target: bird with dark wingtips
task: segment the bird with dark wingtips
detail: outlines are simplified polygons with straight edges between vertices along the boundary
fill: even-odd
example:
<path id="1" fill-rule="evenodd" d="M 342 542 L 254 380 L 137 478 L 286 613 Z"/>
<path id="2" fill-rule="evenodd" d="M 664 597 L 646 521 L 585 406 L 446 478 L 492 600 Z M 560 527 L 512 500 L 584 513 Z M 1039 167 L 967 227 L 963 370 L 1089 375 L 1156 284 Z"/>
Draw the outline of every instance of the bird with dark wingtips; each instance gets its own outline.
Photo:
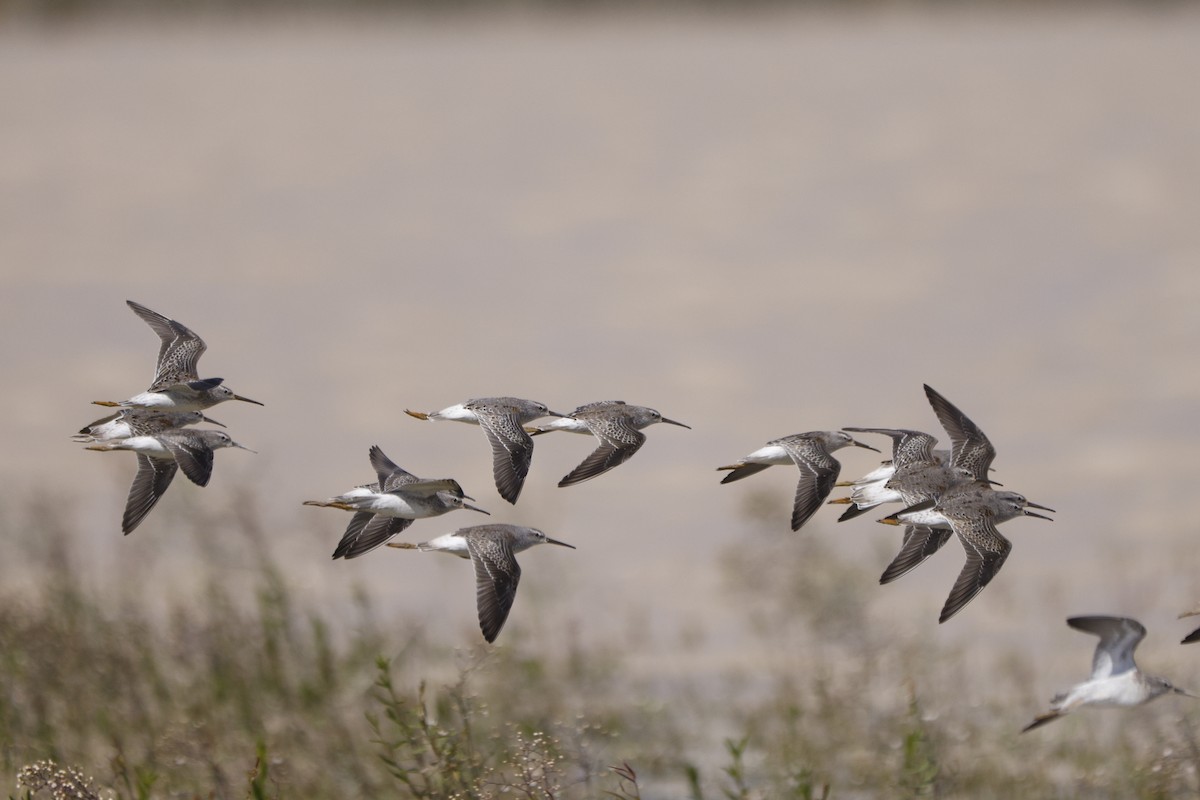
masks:
<path id="1" fill-rule="evenodd" d="M 665 417 L 653 408 L 631 405 L 621 401 L 602 401 L 581 406 L 569 415 L 570 423 L 564 421 L 559 429 L 582 433 L 581 426 L 599 441 L 598 447 L 574 469 L 559 481 L 558 487 L 568 487 L 593 479 L 628 461 L 645 443 L 646 437 L 642 429 L 656 423 L 665 423 L 690 429 L 688 425 Z"/>
<path id="2" fill-rule="evenodd" d="M 453 479 L 424 480 L 413 475 L 391 461 L 377 445 L 369 449 L 369 459 L 377 474 L 377 483 L 359 485 L 348 492 L 325 501 L 305 500 L 303 505 L 334 508 L 355 512 L 333 554 L 332 559 L 359 557 L 382 545 L 409 526 L 414 520 L 438 516 L 461 508 L 486 514 L 490 513 L 468 502 L 471 498 L 463 493 L 461 486 Z"/>
<path id="3" fill-rule="evenodd" d="M 136 419 L 131 423 L 138 434 L 122 439 L 101 440 L 89 445 L 85 449 L 99 451 L 129 450 L 137 454 L 138 469 L 130 489 L 122 524 L 123 533 L 128 534 L 137 527 L 166 491 L 179 468 L 195 485 L 206 486 L 212 475 L 215 449 L 232 447 L 253 451 L 235 441 L 223 431 L 172 428 L 164 430 L 148 427 L 139 431 L 139 423 Z"/>
<path id="4" fill-rule="evenodd" d="M 880 577 L 881 584 L 898 579 L 937 552 L 956 533 L 966 552 L 966 562 L 938 619 L 942 623 L 958 612 L 992 580 L 1011 551 L 1011 543 L 998 532 L 996 525 L 1021 515 L 1050 519 L 1027 509 L 1032 508 L 1053 511 L 1014 492 L 997 492 L 988 476 L 996 451 L 981 429 L 946 398 L 927 385 L 923 385 L 928 401 L 953 444 L 947 461 L 940 460 L 933 448 L 936 441 L 930 434 L 902 429 L 857 429 L 892 436 L 894 473 L 883 485 L 872 484 L 856 497 L 867 509 L 885 502 L 903 501 L 906 508 L 879 521 L 886 524 L 906 526 L 900 551 Z M 843 519 L 860 513 L 856 506 L 843 515 Z"/>
<path id="5" fill-rule="evenodd" d="M 477 609 L 480 628 L 485 640 L 490 643 L 494 642 L 504 625 L 512 608 L 521 574 L 521 569 L 514 555 L 538 544 L 552 544 L 576 549 L 572 545 L 551 538 L 538 529 L 506 524 L 486 524 L 478 526 L 463 528 L 419 544 L 389 543 L 389 547 L 444 552 L 472 561 L 476 576 Z"/>
<path id="6" fill-rule="evenodd" d="M 236 394 L 222 384 L 223 378 L 199 379 L 197 371 L 197 362 L 206 349 L 204 341 L 187 327 L 131 300 L 126 300 L 129 307 L 153 329 L 161 341 L 154 380 L 148 390 L 123 401 L 93 401 L 98 405 L 113 407 L 134 407 L 176 412 L 202 410 L 230 399 L 261 405 L 263 403 Z"/>
<path id="7" fill-rule="evenodd" d="M 493 451 L 493 474 L 497 490 L 504 499 L 513 504 L 517 502 L 531 465 L 533 442 L 523 425 L 546 416 L 561 417 L 565 415 L 551 411 L 542 403 L 508 396 L 472 399 L 431 413 L 419 412 L 406 409 L 405 413 L 417 419 L 437 421 L 446 420 L 478 425 L 483 429 Z"/>
<path id="8" fill-rule="evenodd" d="M 1030 501 L 1021 494 L 1010 491 L 996 491 L 986 481 L 954 485 L 936 500 L 927 501 L 880 520 L 885 523 L 908 526 L 900 552 L 879 579 L 881 583 L 887 583 L 905 574 L 937 551 L 954 533 L 965 548 L 966 560 L 939 617 L 939 623 L 944 622 L 957 613 L 979 593 L 996 575 L 1012 549 L 1011 543 L 998 532 L 997 525 L 1020 516 L 1029 516 L 1048 520 L 1052 518 L 1028 510 L 1034 508 L 1054 512 L 1050 508 Z"/>
<path id="9" fill-rule="evenodd" d="M 1108 616 L 1081 616 L 1069 618 L 1066 623 L 1074 629 L 1101 637 L 1093 656 L 1092 672 L 1089 679 L 1054 697 L 1049 711 L 1039 715 L 1023 729 L 1022 733 L 1035 729 L 1086 705 L 1117 707 L 1139 706 L 1169 692 L 1196 698 L 1164 678 L 1148 675 L 1139 669 L 1134 660 L 1134 651 L 1146 634 L 1146 628 L 1140 623 L 1132 618 Z"/>
<path id="10" fill-rule="evenodd" d="M 846 486 L 852 489 L 851 496 L 829 500 L 829 504 L 847 504 L 851 506 L 839 517 L 838 522 L 854 518 L 881 504 L 903 501 L 903 495 L 896 489 L 887 486 L 898 469 L 910 469 L 917 464 L 939 466 L 948 463 L 950 458 L 949 451 L 933 449 L 938 440 L 929 434 L 914 430 L 882 428 L 846 427 L 845 431 L 860 433 L 873 433 L 888 436 L 893 439 L 892 458 L 861 478 L 848 482 L 838 482 L 835 486 Z"/>
<path id="11" fill-rule="evenodd" d="M 839 475 L 841 465 L 830 453 L 847 446 L 854 446 L 878 452 L 877 448 L 858 441 L 843 431 L 812 431 L 779 438 L 730 465 L 718 467 L 718 471 L 731 471 L 720 483 L 725 484 L 753 475 L 773 465 L 793 464 L 799 468 L 800 476 L 794 499 L 791 520 L 791 530 L 797 531 L 811 518 L 833 489 Z"/>
<path id="12" fill-rule="evenodd" d="M 982 430 L 956 407 L 928 385 L 923 385 L 926 395 L 936 415 L 952 441 L 949 463 L 939 464 L 933 460 L 915 459 L 896 467 L 894 474 L 885 485 L 886 490 L 899 494 L 906 507 L 913 506 L 939 496 L 952 486 L 973 481 L 989 481 L 988 474 L 996 451 Z"/>

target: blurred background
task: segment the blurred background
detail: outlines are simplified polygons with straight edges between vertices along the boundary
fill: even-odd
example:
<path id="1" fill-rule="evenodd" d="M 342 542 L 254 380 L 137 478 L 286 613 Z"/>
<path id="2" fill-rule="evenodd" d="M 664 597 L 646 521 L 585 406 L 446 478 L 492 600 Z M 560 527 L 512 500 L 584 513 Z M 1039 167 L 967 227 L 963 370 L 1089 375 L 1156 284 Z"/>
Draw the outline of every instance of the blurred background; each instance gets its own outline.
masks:
<path id="1" fill-rule="evenodd" d="M 607 685 L 635 707 L 663 712 L 681 699 L 705 722 L 642 767 L 657 797 L 738 791 L 736 744 L 751 736 L 743 767 L 785 797 L 747 710 L 786 683 L 798 692 L 902 648 L 912 660 L 871 674 L 874 707 L 851 680 L 833 706 L 854 707 L 867 728 L 920 696 L 942 768 L 913 791 L 965 792 L 969 748 L 1026 748 L 981 784 L 1006 797 L 1032 763 L 1063 793 L 1096 775 L 1112 736 L 1146 739 L 1102 714 L 1015 739 L 1049 697 L 1085 677 L 1094 642 L 1062 624 L 1082 612 L 1136 616 L 1150 629 L 1141 660 L 1200 692 L 1196 655 L 1174 644 L 1194 626 L 1174 618 L 1197 602 L 1191 467 L 1200 444 L 1200 313 L 1200 12 L 1191 4 L 703 4 L 326 5 L 0 3 L 0 344 L 10 421 L 1 458 L 5 594 L 46 623 L 65 575 L 99 619 L 177 633 L 179 609 L 209 609 L 218 589 L 234 609 L 255 609 L 268 572 L 300 614 L 323 621 L 333 653 L 352 652 L 371 617 L 379 656 L 405 660 L 405 685 L 451 681 L 463 666 L 574 657 L 613 664 Z M 900 582 L 875 583 L 898 546 L 899 530 L 825 508 L 798 534 L 787 530 L 796 470 L 780 467 L 724 487 L 716 470 L 784 434 L 849 426 L 911 427 L 944 436 L 924 397 L 928 382 L 981 426 L 997 448 L 995 479 L 1058 511 L 1055 523 L 1018 519 L 1002 528 L 1015 547 L 999 577 L 963 612 L 940 627 L 936 616 L 963 562 L 956 542 Z M 444 556 L 385 550 L 351 562 L 329 560 L 349 515 L 300 506 L 372 479 L 366 451 L 374 444 L 418 476 L 455 476 L 495 521 L 533 525 L 579 549 L 537 548 L 520 556 L 525 575 L 497 654 L 480 645 L 470 566 Z M 266 405 L 224 404 L 209 413 L 255 453 L 221 451 L 206 489 L 179 479 L 134 535 L 119 530 L 134 457 L 82 451 L 68 435 L 150 382 L 159 341 L 125 302 L 129 298 L 186 324 L 209 344 L 199 371 Z M 560 412 L 603 398 L 647 405 L 693 427 L 656 426 L 631 462 L 579 487 L 555 488 L 595 442 L 566 434 L 541 436 L 517 507 L 495 494 L 486 439 L 471 426 L 423 423 L 404 415 L 494 394 L 532 398 Z M 12 677 L 5 769 L 52 756 L 116 785 L 115 751 L 159 770 L 158 792 L 245 796 L 210 777 L 185 778 L 154 760 L 156 732 L 139 749 L 113 735 L 67 739 L 47 709 L 29 705 Z M 845 760 L 847 743 L 808 761 L 809 784 L 841 796 L 872 796 L 890 781 Z M 1124 718 L 1159 732 L 1154 759 L 1197 711 L 1174 699 Z M 283 761 L 282 796 L 322 796 L 287 776 L 288 745 L 267 726 L 253 734 Z M 463 511 L 412 525 L 409 542 L 485 520 Z M 1033 735 L 1085 754 L 1058 772 Z M 873 452 L 839 451 L 846 479 L 877 466 Z M 644 743 L 626 753 L 614 731 L 597 759 L 636 764 Z M 1128 774 L 1161 774 L 1163 765 L 1129 743 Z M 9 653 L 36 652 L 8 617 Z M 361 702 L 348 711 L 350 738 L 363 728 Z M 907 770 L 908 733 L 888 746 Z M 1089 792 L 1131 796 L 1099 777 Z M 359 700 L 371 687 L 366 680 L 339 690 Z M 176 708 L 166 728 L 203 714 Z M 253 763 L 253 747 L 238 753 L 237 776 Z M 381 784 L 329 793 L 371 797 Z M 1196 789 L 1194 762 L 1177 776 Z M 28 676 L 49 668 L 29 654 Z"/>

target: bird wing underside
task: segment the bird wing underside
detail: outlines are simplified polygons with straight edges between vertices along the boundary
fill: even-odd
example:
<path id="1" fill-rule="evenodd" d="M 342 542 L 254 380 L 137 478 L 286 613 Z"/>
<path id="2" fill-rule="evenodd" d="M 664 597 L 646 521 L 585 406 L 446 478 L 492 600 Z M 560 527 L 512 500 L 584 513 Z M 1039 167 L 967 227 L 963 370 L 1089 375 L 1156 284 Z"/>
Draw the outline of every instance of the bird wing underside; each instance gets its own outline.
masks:
<path id="1" fill-rule="evenodd" d="M 1146 634 L 1146 630 L 1142 624 L 1132 619 L 1121 617 L 1097 616 L 1083 616 L 1068 619 L 1068 623 L 1072 628 L 1098 636 L 1100 640 L 1093 657 L 1092 679 L 1102 678 L 1120 674 L 1136 668 L 1134 660 L 1134 650 Z"/>

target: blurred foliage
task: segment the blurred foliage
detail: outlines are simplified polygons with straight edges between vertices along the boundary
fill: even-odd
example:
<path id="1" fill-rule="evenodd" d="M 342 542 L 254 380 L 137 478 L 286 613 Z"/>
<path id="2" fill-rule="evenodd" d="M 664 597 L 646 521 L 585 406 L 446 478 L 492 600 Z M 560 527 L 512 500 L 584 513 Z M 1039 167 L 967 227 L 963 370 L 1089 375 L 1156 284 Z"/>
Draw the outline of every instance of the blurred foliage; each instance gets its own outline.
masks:
<path id="1" fill-rule="evenodd" d="M 565 631 L 532 634 L 515 618 L 498 648 L 471 641 L 449 649 L 399 619 L 380 620 L 365 589 L 355 619 L 330 620 L 308 604 L 272 552 L 250 495 L 226 503 L 219 518 L 183 506 L 160 530 L 197 551 L 199 581 L 163 596 L 138 585 L 107 586 L 91 570 L 65 513 L 43 503 L 24 520 L 0 519 L 7 542 L 27 541 L 27 586 L 4 585 L 0 606 L 0 776 L 28 800 L 44 797 L 365 798 L 626 798 L 1049 797 L 1168 798 L 1200 790 L 1200 755 L 1191 708 L 1163 701 L 1153 713 L 1072 715 L 1051 734 L 1018 735 L 1019 723 L 1041 709 L 1024 707 L 1025 662 L 1013 656 L 975 667 L 968 651 L 902 636 L 871 618 L 860 599 L 874 576 L 834 554 L 819 527 L 793 535 L 772 516 L 780 498 L 758 497 L 725 561 L 728 599 L 769 654 L 753 672 L 698 670 L 665 678 L 631 669 L 630 660 L 646 642 L 585 642 Z M 251 566 L 229 576 L 229 558 Z"/>

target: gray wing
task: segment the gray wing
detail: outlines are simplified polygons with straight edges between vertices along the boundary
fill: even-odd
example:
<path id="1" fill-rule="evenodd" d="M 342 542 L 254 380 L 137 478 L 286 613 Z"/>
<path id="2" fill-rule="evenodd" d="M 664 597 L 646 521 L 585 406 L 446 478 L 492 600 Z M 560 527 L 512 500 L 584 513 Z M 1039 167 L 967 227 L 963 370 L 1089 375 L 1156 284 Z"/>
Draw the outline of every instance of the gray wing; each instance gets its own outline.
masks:
<path id="1" fill-rule="evenodd" d="M 344 558 L 348 559 L 358 557 L 384 544 L 411 524 L 414 520 L 408 519 L 375 515 L 370 512 L 356 512 L 333 554 L 332 559 Z"/>
<path id="2" fill-rule="evenodd" d="M 596 477 L 618 466 L 631 458 L 645 442 L 646 436 L 632 426 L 629 419 L 623 416 L 597 416 L 583 419 L 600 443 L 598 447 L 573 470 L 561 479 L 557 486 L 562 487 L 574 485 Z"/>
<path id="3" fill-rule="evenodd" d="M 1011 543 L 998 532 L 990 517 L 980 515 L 967 520 L 953 520 L 954 531 L 963 545 L 966 555 L 966 562 L 955 583 L 939 617 L 939 623 L 944 622 L 959 611 L 977 595 L 995 576 L 1003 564 L 1012 548 Z"/>
<path id="4" fill-rule="evenodd" d="M 122 522 L 123 533 L 127 535 L 133 531 L 150 512 L 170 485 L 178 468 L 176 462 L 164 459 L 157 459 L 137 452 L 138 468 L 130 488 Z"/>
<path id="5" fill-rule="evenodd" d="M 198 378 L 196 363 L 207 347 L 201 338 L 185 326 L 128 299 L 128 306 L 153 329 L 161 341 L 154 380 L 149 390 L 154 391 L 173 384 L 190 382 Z"/>
<path id="6" fill-rule="evenodd" d="M 597 401 L 581 405 L 572 411 L 568 416 L 574 417 L 575 415 L 586 412 L 605 408 L 613 406 L 626 405 L 626 402 L 622 400 L 614 400 L 612 401 Z"/>
<path id="7" fill-rule="evenodd" d="M 1101 640 L 1093 656 L 1092 679 L 1103 678 L 1121 674 L 1135 668 L 1134 651 L 1146 634 L 1146 629 L 1137 621 L 1129 618 L 1102 616 L 1084 616 L 1070 618 L 1066 621 L 1072 628 L 1099 636 Z"/>
<path id="8" fill-rule="evenodd" d="M 378 477 L 378 491 L 388 491 L 417 481 L 417 478 L 390 460 L 377 445 L 373 445 L 369 451 L 370 462 Z"/>
<path id="9" fill-rule="evenodd" d="M 468 547 L 475 570 L 477 583 L 477 606 L 480 629 L 486 641 L 493 643 L 505 623 L 514 601 L 521 571 L 512 551 L 510 543 L 505 539 L 470 537 L 468 541 Z"/>
<path id="10" fill-rule="evenodd" d="M 520 419 L 515 410 L 506 410 L 477 408 L 476 412 L 479 422 L 491 446 L 493 454 L 493 474 L 498 493 L 511 504 L 516 503 L 531 465 L 533 441 L 523 429 Z"/>
<path id="11" fill-rule="evenodd" d="M 928 399 L 936 415 L 952 441 L 952 466 L 968 470 L 976 480 L 987 480 L 989 468 L 995 456 L 995 450 L 980 428 L 956 407 L 926 384 L 924 388 Z"/>
<path id="12" fill-rule="evenodd" d="M 912 506 L 933 498 L 937 498 L 952 486 L 969 479 L 966 472 L 933 463 L 925 464 L 915 462 L 896 470 L 885 486 L 900 493 L 906 506 Z"/>
<path id="13" fill-rule="evenodd" d="M 771 465 L 765 464 L 747 464 L 730 470 L 721 481 L 721 484 L 725 484 L 751 476 L 768 468 Z"/>
<path id="14" fill-rule="evenodd" d="M 784 447 L 801 472 L 795 495 L 791 523 L 792 531 L 799 530 L 813 515 L 833 489 L 840 471 L 840 463 L 829 454 L 819 443 L 807 438 L 785 438 L 774 442 Z"/>
<path id="15" fill-rule="evenodd" d="M 901 549 L 880 577 L 880 584 L 892 582 L 910 571 L 939 550 L 953 534 L 953 530 L 942 528 L 931 528 L 927 526 L 910 526 L 906 528 Z"/>
<path id="16" fill-rule="evenodd" d="M 206 486 L 211 477 L 214 459 L 214 451 L 195 436 L 183 431 L 167 431 L 158 435 L 159 441 L 170 450 L 177 464 L 191 481 L 200 486 Z"/>
<path id="17" fill-rule="evenodd" d="M 904 429 L 870 428 L 846 427 L 844 431 L 874 433 L 889 436 L 893 441 L 893 447 L 892 462 L 897 468 L 909 463 L 933 461 L 933 450 L 938 440 L 931 435 L 920 431 Z"/>

